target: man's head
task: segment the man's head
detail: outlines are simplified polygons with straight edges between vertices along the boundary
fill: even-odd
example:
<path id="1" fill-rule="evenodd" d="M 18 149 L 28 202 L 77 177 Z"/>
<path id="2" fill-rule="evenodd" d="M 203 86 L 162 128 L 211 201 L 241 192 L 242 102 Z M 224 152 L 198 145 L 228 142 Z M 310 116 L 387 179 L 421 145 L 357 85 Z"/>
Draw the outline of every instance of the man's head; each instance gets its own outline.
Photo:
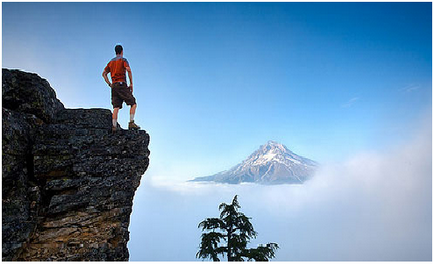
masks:
<path id="1" fill-rule="evenodd" d="M 115 48 L 116 55 L 121 55 L 123 51 L 123 47 L 120 45 L 116 45 Z"/>

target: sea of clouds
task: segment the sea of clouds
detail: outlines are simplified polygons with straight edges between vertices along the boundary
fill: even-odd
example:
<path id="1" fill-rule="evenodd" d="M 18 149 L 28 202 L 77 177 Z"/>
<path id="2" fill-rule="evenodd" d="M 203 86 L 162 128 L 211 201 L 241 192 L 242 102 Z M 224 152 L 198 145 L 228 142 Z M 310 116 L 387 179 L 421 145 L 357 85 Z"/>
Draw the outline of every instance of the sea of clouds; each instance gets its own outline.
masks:
<path id="1" fill-rule="evenodd" d="M 415 261 L 432 259 L 432 138 L 431 115 L 426 120 L 422 121 L 407 142 L 395 146 L 384 151 L 369 151 L 356 155 L 344 162 L 331 165 L 323 165 L 316 175 L 303 185 L 280 185 L 268 186 L 253 184 L 230 185 L 226 184 L 211 184 L 187 182 L 169 182 L 170 178 L 145 175 L 135 197 L 130 227 L 131 237 L 129 244 L 130 261 L 193 261 L 199 246 L 201 232 L 197 227 L 198 223 L 208 217 L 219 217 L 218 205 L 223 202 L 230 203 L 233 197 L 238 194 L 241 210 L 249 217 L 259 236 L 249 244 L 255 246 L 262 243 L 277 242 L 280 246 L 274 261 Z"/>

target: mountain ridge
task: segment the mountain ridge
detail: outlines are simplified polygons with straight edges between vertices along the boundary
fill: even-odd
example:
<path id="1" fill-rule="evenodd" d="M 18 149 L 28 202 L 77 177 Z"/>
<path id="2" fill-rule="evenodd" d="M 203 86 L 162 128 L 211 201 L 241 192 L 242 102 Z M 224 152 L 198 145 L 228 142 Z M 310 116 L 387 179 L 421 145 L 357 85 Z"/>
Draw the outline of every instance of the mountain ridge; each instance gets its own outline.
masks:
<path id="1" fill-rule="evenodd" d="M 210 176 L 198 177 L 192 180 L 194 182 L 211 182 L 237 184 L 245 182 L 267 184 L 282 184 L 286 183 L 293 184 L 302 184 L 314 174 L 319 165 L 317 162 L 296 154 L 290 150 L 284 145 L 275 141 L 270 140 L 266 144 L 262 145 L 242 162 L 229 169 Z"/>

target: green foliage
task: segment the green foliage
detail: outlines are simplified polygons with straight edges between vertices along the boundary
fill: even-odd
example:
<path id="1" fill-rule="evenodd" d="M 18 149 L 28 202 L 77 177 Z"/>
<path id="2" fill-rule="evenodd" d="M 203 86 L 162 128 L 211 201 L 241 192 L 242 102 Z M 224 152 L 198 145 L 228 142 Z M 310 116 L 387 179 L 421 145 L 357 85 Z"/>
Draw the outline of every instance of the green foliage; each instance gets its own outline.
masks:
<path id="1" fill-rule="evenodd" d="M 280 247 L 275 243 L 270 243 L 253 248 L 248 249 L 247 245 L 252 238 L 256 238 L 257 234 L 249 220 L 251 219 L 238 210 L 240 207 L 237 194 L 230 205 L 223 203 L 219 205 L 220 214 L 220 218 L 208 218 L 198 224 L 198 228 L 202 228 L 202 231 L 210 231 L 212 232 L 203 233 L 201 237 L 201 243 L 196 258 L 211 259 L 214 261 L 220 261 L 218 255 L 227 256 L 228 261 L 245 261 L 243 260 L 267 261 L 275 256 L 275 251 Z M 227 245 L 221 245 L 222 242 Z"/>

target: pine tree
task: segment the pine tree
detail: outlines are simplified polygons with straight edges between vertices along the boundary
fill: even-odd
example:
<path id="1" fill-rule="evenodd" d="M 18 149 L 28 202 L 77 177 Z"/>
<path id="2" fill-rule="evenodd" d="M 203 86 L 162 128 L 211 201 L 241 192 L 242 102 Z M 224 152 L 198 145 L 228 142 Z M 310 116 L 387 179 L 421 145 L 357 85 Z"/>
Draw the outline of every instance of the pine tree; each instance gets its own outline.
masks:
<path id="1" fill-rule="evenodd" d="M 236 195 L 230 205 L 224 203 L 220 204 L 219 209 L 221 211 L 220 218 L 209 218 L 199 223 L 198 228 L 202 227 L 202 231 L 211 231 L 202 234 L 200 248 L 195 257 L 205 259 L 211 259 L 214 261 L 220 261 L 218 255 L 226 255 L 229 261 L 242 261 L 246 260 L 265 261 L 275 257 L 275 251 L 280 247 L 275 243 L 269 243 L 265 245 L 260 245 L 256 248 L 245 248 L 252 238 L 256 238 L 257 234 L 249 220 L 251 220 L 238 210 L 240 206 Z"/>

